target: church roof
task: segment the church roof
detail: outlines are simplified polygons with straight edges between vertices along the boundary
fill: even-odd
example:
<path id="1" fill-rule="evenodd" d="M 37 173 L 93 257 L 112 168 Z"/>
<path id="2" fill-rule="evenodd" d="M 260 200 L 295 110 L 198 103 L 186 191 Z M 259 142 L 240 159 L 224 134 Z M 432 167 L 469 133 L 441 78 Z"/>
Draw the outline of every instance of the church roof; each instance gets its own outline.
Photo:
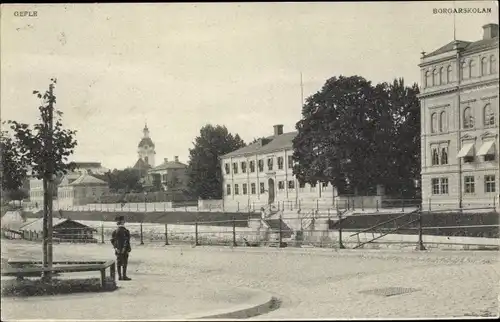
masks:
<path id="1" fill-rule="evenodd" d="M 138 145 L 139 149 L 141 147 L 148 146 L 155 147 L 155 146 L 152 140 L 148 137 L 143 137 L 145 138 L 142 138 Z"/>
<path id="2" fill-rule="evenodd" d="M 74 186 L 79 185 L 107 185 L 107 183 L 106 182 L 95 177 L 86 173 L 84 173 L 74 181 L 68 185 Z"/>
<path id="3" fill-rule="evenodd" d="M 144 159 L 139 158 L 133 167 L 135 169 L 143 170 L 145 169 L 149 169 L 151 166 L 143 160 Z"/>

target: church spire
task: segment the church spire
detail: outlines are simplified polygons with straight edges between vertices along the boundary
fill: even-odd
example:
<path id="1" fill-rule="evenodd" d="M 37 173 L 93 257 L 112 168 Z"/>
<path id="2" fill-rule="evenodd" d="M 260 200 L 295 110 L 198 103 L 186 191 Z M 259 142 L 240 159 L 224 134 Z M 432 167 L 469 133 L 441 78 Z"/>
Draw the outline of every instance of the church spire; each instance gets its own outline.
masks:
<path id="1" fill-rule="evenodd" d="M 149 130 L 147 126 L 147 123 L 145 123 L 145 126 L 143 130 L 144 136 L 146 138 L 150 137 L 149 136 Z"/>

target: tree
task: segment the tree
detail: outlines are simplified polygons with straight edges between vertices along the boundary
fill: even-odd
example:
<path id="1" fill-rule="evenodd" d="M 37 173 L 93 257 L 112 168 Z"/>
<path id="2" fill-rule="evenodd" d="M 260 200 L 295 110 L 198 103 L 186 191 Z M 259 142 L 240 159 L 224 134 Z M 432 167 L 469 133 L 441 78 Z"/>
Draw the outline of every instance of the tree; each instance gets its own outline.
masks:
<path id="1" fill-rule="evenodd" d="M 296 125 L 298 133 L 293 143 L 294 149 L 294 173 L 300 181 L 309 183 L 322 182 L 330 182 L 344 193 L 352 193 L 356 190 L 361 193 L 368 193 L 368 188 L 380 183 L 401 190 L 416 174 L 420 166 L 418 158 L 419 146 L 419 121 L 418 86 L 405 87 L 402 79 L 394 81 L 391 85 L 384 83 L 373 86 L 370 81 L 358 76 L 347 77 L 341 76 L 328 79 L 321 90 L 307 99 L 302 112 L 303 117 Z"/>
<path id="2" fill-rule="evenodd" d="M 115 169 L 107 173 L 108 180 L 110 190 L 117 192 L 123 192 L 127 193 L 138 192 L 143 192 L 143 187 L 141 182 L 141 178 L 140 171 L 136 169 L 132 168 L 127 168 L 123 170 L 119 170 Z"/>
<path id="3" fill-rule="evenodd" d="M 60 174 L 64 174 L 75 168 L 75 164 L 68 161 L 68 157 L 73 153 L 77 143 L 75 139 L 76 131 L 63 129 L 62 118 L 63 113 L 55 109 L 56 97 L 53 92 L 54 87 L 56 83 L 56 79 L 51 79 L 48 90 L 44 93 L 37 91 L 32 91 L 42 103 L 39 107 L 40 117 L 40 123 L 37 123 L 32 126 L 12 120 L 8 121 L 11 129 L 14 133 L 14 141 L 18 155 L 16 157 L 22 166 L 26 166 L 30 168 L 33 176 L 43 180 L 44 194 L 43 241 L 43 262 L 44 266 L 52 267 L 52 190 L 54 178 Z M 50 271 L 44 276 L 50 279 Z"/>
<path id="4" fill-rule="evenodd" d="M 2 131 L 0 138 L 0 146 L 2 158 L 1 163 L 1 188 L 3 196 L 10 195 L 11 192 L 18 191 L 22 186 L 27 177 L 27 167 L 24 161 L 21 157 L 21 154 L 15 140 L 10 136 L 7 131 Z M 9 199 L 13 200 L 10 196 Z"/>
<path id="5" fill-rule="evenodd" d="M 222 199 L 222 177 L 221 166 L 219 158 L 223 155 L 245 146 L 245 144 L 238 134 L 232 135 L 225 126 L 214 126 L 209 124 L 201 128 L 200 133 L 193 143 L 194 148 L 189 150 L 190 156 L 188 166 L 188 172 L 189 178 L 188 187 L 190 194 L 197 198 L 208 199 Z"/>

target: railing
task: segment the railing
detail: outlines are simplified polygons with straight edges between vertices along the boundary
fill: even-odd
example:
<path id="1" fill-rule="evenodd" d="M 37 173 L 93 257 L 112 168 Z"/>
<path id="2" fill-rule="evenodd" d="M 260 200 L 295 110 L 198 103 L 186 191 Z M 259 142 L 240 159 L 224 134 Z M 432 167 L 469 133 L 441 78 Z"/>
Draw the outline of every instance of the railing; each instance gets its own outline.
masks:
<path id="1" fill-rule="evenodd" d="M 265 225 L 260 217 L 248 217 L 228 214 L 216 220 L 209 220 L 201 215 L 195 218 L 178 216 L 176 220 L 163 223 L 130 222 L 126 225 L 132 235 L 132 245 L 166 245 L 179 244 L 208 245 L 249 246 L 284 245 L 301 247 L 307 245 L 318 247 L 345 248 L 358 248 L 369 245 L 415 244 L 422 250 L 425 243 L 468 244 L 477 244 L 490 247 L 498 244 L 499 236 L 499 215 L 495 212 L 470 214 L 460 213 L 460 209 L 455 209 L 455 215 L 415 211 L 408 213 L 375 213 L 364 215 L 350 215 L 344 210 L 337 213 L 316 212 L 312 210 L 298 215 L 288 216 L 279 213 L 280 224 L 273 227 Z M 86 228 L 80 231 L 70 228 L 66 231 L 62 228 L 57 228 L 57 235 L 65 237 L 54 241 L 55 243 L 74 242 L 96 242 L 108 245 L 116 225 L 113 221 L 78 221 L 94 229 L 98 232 L 91 232 Z M 40 241 L 43 233 L 32 231 L 23 231 L 23 239 Z M 459 237 L 466 240 L 453 241 Z"/>

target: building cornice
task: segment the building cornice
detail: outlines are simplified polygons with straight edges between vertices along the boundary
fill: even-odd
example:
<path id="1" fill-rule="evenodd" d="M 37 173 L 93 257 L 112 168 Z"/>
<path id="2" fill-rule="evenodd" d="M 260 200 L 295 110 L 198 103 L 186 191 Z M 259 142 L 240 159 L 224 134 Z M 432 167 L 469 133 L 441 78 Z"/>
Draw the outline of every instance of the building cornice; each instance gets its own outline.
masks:
<path id="1" fill-rule="evenodd" d="M 498 76 L 497 78 L 475 82 L 468 84 L 458 86 L 458 85 L 448 87 L 448 88 L 439 89 L 431 92 L 422 93 L 418 95 L 418 98 L 421 99 L 444 94 L 456 92 L 458 90 L 467 90 L 483 88 L 485 87 L 497 85 L 498 87 L 499 80 Z"/>
<path id="2" fill-rule="evenodd" d="M 449 61 L 456 59 L 456 52 L 453 52 L 453 54 L 449 56 L 438 58 L 434 60 L 431 60 L 423 62 L 418 65 L 418 67 L 422 68 L 422 69 L 433 65 Z"/>

